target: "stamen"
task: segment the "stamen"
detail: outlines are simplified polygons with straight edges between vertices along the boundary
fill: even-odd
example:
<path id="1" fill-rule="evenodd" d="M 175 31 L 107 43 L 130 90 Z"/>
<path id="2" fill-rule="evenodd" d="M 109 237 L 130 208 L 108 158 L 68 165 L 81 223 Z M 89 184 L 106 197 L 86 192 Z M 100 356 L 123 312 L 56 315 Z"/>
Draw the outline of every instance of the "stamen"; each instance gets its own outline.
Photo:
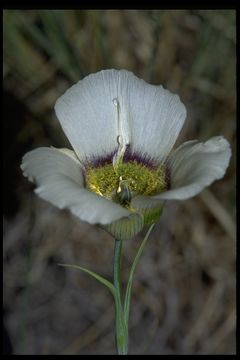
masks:
<path id="1" fill-rule="evenodd" d="M 120 176 L 119 181 L 120 179 L 119 184 L 117 190 L 118 195 L 120 192 L 121 194 L 121 186 L 120 185 L 122 180 L 122 176 Z"/>
<path id="2" fill-rule="evenodd" d="M 117 107 L 118 122 L 118 130 L 119 128 L 119 118 L 120 108 L 120 104 L 118 98 L 115 98 L 112 100 L 115 107 Z"/>
<path id="3" fill-rule="evenodd" d="M 114 156 L 113 159 L 113 166 L 116 171 L 117 169 L 118 164 L 122 161 L 125 151 L 128 145 L 126 142 L 125 144 L 125 142 L 127 138 L 126 134 L 123 134 L 124 130 L 123 125 L 123 119 L 119 116 L 122 116 L 121 111 L 121 107 L 118 98 L 115 98 L 112 100 L 114 105 L 117 109 L 117 122 L 117 142 L 118 146 L 117 151 Z"/>
<path id="4" fill-rule="evenodd" d="M 121 143 L 121 135 L 118 135 L 117 138 L 117 142 L 119 146 Z"/>

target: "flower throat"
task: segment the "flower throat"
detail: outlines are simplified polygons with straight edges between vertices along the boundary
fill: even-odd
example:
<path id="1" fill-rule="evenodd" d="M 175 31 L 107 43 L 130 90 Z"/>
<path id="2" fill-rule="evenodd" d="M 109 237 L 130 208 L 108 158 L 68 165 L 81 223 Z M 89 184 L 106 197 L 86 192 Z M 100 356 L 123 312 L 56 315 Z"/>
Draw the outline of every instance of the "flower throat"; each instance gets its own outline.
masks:
<path id="1" fill-rule="evenodd" d="M 128 207 L 132 198 L 138 195 L 155 195 L 167 189 L 167 184 L 165 166 L 162 165 L 154 169 L 150 169 L 146 165 L 139 163 L 135 160 L 127 162 L 120 162 L 115 166 L 111 163 L 109 163 L 96 167 L 89 166 L 86 170 L 85 178 L 86 182 L 86 188 L 100 195 L 116 202 L 124 206 Z"/>

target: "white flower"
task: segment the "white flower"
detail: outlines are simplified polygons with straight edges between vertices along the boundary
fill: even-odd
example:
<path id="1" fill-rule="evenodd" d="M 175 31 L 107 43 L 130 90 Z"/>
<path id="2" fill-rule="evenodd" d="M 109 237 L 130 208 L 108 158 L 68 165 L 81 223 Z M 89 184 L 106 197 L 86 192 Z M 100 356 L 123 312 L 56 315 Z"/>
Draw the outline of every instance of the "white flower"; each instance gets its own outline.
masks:
<path id="1" fill-rule="evenodd" d="M 66 207 L 79 218 L 92 224 L 98 224 L 104 227 L 116 237 L 129 238 L 138 232 L 146 224 L 157 220 L 164 200 L 176 199 L 180 200 L 189 198 L 199 193 L 202 189 L 223 176 L 229 163 L 231 152 L 229 144 L 223 137 L 214 137 L 204 143 L 195 140 L 186 142 L 172 152 L 171 151 L 185 120 L 186 110 L 179 97 L 160 86 L 153 86 L 138 78 L 129 71 L 121 70 L 105 70 L 86 77 L 68 90 L 56 102 L 55 110 L 62 127 L 74 150 L 41 147 L 28 153 L 24 157 L 21 167 L 25 176 L 38 185 L 35 191 L 38 195 L 61 209 Z"/>

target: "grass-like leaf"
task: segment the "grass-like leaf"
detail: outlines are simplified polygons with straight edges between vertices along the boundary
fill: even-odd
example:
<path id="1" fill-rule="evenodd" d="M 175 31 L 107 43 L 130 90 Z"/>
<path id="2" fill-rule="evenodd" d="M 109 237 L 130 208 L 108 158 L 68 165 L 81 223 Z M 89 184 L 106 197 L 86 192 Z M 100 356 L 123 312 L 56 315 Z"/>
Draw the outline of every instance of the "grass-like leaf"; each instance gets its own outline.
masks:
<path id="1" fill-rule="evenodd" d="M 74 269 L 80 270 L 88 274 L 97 280 L 102 284 L 106 286 L 110 291 L 113 295 L 115 298 L 115 289 L 112 283 L 103 277 L 94 272 L 83 267 L 77 266 L 79 265 L 63 264 L 59 264 L 57 265 L 62 266 Z"/>
<path id="2" fill-rule="evenodd" d="M 153 228 L 155 224 L 152 224 L 149 229 L 142 242 L 139 248 L 132 265 L 130 272 L 126 290 L 124 305 L 124 312 L 125 324 L 128 324 L 129 314 L 130 306 L 131 292 L 133 280 L 134 273 L 139 259 L 143 251 L 145 245 Z"/>

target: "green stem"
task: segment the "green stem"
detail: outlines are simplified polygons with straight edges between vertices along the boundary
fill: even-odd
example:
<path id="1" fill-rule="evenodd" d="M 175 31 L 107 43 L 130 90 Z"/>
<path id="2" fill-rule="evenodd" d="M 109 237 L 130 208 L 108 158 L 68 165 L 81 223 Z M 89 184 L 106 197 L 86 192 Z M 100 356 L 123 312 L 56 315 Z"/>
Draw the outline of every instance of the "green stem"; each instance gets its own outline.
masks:
<path id="1" fill-rule="evenodd" d="M 80 270 L 86 273 L 94 278 L 104 285 L 109 289 L 113 296 L 115 301 L 116 317 L 116 341 L 117 353 L 120 355 L 128 355 L 128 325 L 130 305 L 131 293 L 134 271 L 135 273 L 136 266 L 152 229 L 155 224 L 151 225 L 140 246 L 134 259 L 129 275 L 125 296 L 124 305 L 122 304 L 121 291 L 121 269 L 122 247 L 122 240 L 115 239 L 114 259 L 113 268 L 113 283 L 109 282 L 108 280 L 94 272 L 85 268 L 78 266 L 79 265 L 58 264 L 62 266 Z"/>
<path id="2" fill-rule="evenodd" d="M 117 240 L 116 238 L 115 242 L 114 257 L 113 272 L 115 292 L 114 300 L 115 298 L 116 318 L 116 341 L 117 353 L 120 355 L 126 355 L 128 351 L 128 341 L 127 330 L 124 318 L 124 314 L 122 305 L 121 296 L 121 266 L 122 244 L 122 240 Z"/>

